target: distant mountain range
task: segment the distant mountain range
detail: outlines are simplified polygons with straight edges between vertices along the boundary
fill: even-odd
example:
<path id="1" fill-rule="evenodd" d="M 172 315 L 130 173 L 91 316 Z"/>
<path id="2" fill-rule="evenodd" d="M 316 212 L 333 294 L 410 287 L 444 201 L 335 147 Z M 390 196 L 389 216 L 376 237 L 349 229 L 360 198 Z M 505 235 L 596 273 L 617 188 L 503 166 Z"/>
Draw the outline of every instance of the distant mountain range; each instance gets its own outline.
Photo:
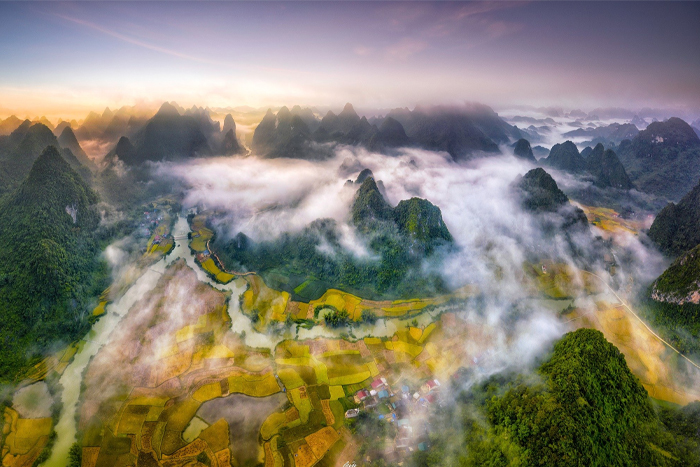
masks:
<path id="1" fill-rule="evenodd" d="M 220 132 L 220 123 L 213 121 L 206 109 L 194 107 L 181 113 L 174 105 L 166 102 L 152 118 L 148 120 L 140 130 L 133 135 L 133 142 L 126 136 L 121 137 L 114 148 L 104 157 L 107 163 L 113 163 L 116 156 L 127 165 L 138 165 L 148 161 L 155 162 L 167 160 L 180 160 L 197 157 L 204 157 L 220 154 L 230 155 L 244 152 L 235 135 L 236 126 L 231 116 L 227 115 L 224 123 L 225 133 Z"/>
<path id="2" fill-rule="evenodd" d="M 253 139 L 253 150 L 266 157 L 288 157 L 321 158 L 330 154 L 324 143 L 331 143 L 364 146 L 371 150 L 385 151 L 400 147 L 411 146 L 431 150 L 448 152 L 455 160 L 463 160 L 480 153 L 499 153 L 498 145 L 521 138 L 520 131 L 505 122 L 490 108 L 476 104 L 459 107 L 438 106 L 434 107 L 417 107 L 412 111 L 408 109 L 394 109 L 384 117 L 374 119 L 372 123 L 357 114 L 351 104 L 347 104 L 338 115 L 330 111 L 318 122 L 307 115 L 306 121 L 301 115 L 301 109 L 295 107 L 292 111 L 284 107 L 275 115 L 270 110 L 255 131 Z"/>
<path id="3" fill-rule="evenodd" d="M 678 118 L 671 118 L 667 121 L 652 123 L 631 140 L 622 141 L 616 151 L 632 182 L 641 190 L 667 199 L 676 201 L 693 188 L 700 178 L 700 138 L 686 122 Z"/>
<path id="4" fill-rule="evenodd" d="M 613 123 L 606 126 L 582 128 L 564 133 L 562 136 L 568 138 L 586 137 L 591 139 L 581 144 L 594 146 L 599 143 L 610 146 L 615 145 L 626 139 L 633 139 L 639 132 L 638 128 L 633 123 Z"/>

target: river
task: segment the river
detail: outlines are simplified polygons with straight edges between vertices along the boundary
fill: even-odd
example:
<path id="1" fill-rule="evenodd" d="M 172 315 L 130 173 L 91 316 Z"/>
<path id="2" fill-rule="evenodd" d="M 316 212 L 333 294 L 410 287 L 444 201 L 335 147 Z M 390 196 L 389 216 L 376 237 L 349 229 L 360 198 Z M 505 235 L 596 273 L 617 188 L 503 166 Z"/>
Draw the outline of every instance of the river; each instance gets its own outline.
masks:
<path id="1" fill-rule="evenodd" d="M 246 289 L 245 281 L 238 279 L 226 284 L 216 283 L 198 266 L 186 240 L 178 241 L 170 254 L 147 269 L 126 291 L 119 299 L 107 305 L 105 313 L 95 325 L 85 338 L 85 344 L 67 367 L 61 377 L 63 407 L 56 428 L 57 436 L 50 457 L 42 466 L 47 467 L 65 467 L 68 462 L 68 454 L 71 446 L 76 440 L 76 415 L 83 373 L 91 359 L 108 340 L 112 332 L 134 304 L 155 288 L 159 278 L 167 266 L 180 259 L 184 259 L 189 267 L 194 270 L 199 280 L 223 291 L 229 291 L 233 294 L 228 309 L 234 332 L 238 333 L 245 332 L 245 342 L 248 346 L 273 350 L 284 339 L 312 339 L 318 337 L 339 338 L 339 331 L 330 329 L 324 326 L 316 326 L 310 329 L 292 327 L 281 334 L 267 334 L 257 332 L 252 326 L 251 320 L 240 311 L 238 298 Z M 369 337 L 390 337 L 398 330 L 405 327 L 409 321 L 417 320 L 419 326 L 427 326 L 449 307 L 440 307 L 411 318 L 396 318 L 379 320 L 374 324 L 354 327 L 352 331 L 355 338 Z M 179 216 L 174 226 L 173 237 L 185 236 L 190 231 L 186 218 Z M 555 304 L 563 308 L 567 305 L 560 302 Z"/>

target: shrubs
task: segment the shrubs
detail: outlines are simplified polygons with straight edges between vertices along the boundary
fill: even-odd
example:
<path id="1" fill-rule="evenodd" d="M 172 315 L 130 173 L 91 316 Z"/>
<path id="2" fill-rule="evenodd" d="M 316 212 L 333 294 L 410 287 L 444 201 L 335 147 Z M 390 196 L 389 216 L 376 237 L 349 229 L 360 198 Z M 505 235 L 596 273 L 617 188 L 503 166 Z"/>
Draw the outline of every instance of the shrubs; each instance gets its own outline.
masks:
<path id="1" fill-rule="evenodd" d="M 324 316 L 324 320 L 327 326 L 334 328 L 337 328 L 347 326 L 350 322 L 350 318 L 349 313 L 345 310 L 333 310 L 328 312 Z"/>
<path id="2" fill-rule="evenodd" d="M 375 324 L 378 318 L 378 317 L 374 311 L 367 309 L 363 309 L 361 315 L 361 321 L 367 324 Z"/>

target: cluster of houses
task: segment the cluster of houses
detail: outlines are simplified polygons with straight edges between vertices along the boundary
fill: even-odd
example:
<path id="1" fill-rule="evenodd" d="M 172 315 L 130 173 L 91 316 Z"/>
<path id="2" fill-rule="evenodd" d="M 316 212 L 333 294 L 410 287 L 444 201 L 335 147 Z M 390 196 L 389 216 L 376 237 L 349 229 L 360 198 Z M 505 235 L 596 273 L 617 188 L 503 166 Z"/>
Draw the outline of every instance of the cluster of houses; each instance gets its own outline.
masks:
<path id="1" fill-rule="evenodd" d="M 196 254 L 196 258 L 197 260 L 200 264 L 207 260 L 210 256 L 210 253 L 208 249 L 206 249 Z"/>
<path id="2" fill-rule="evenodd" d="M 358 391 L 354 396 L 354 401 L 359 407 L 346 411 L 345 417 L 349 419 L 358 417 L 362 411 L 374 414 L 380 419 L 396 425 L 396 434 L 392 444 L 381 456 L 388 460 L 398 460 L 402 457 L 417 450 L 424 451 L 428 449 L 428 409 L 431 404 L 439 404 L 440 382 L 436 379 L 431 379 L 422 384 L 418 390 L 413 390 L 407 385 L 403 384 L 395 391 L 382 376 L 372 382 L 369 388 Z"/>
<path id="3" fill-rule="evenodd" d="M 157 209 L 152 211 L 144 211 L 142 220 L 139 227 L 140 227 L 139 232 L 141 236 L 145 237 L 149 237 L 151 233 L 159 224 L 163 218 L 162 213 L 161 215 Z M 157 243 L 163 240 L 163 238 L 159 238 Z"/>

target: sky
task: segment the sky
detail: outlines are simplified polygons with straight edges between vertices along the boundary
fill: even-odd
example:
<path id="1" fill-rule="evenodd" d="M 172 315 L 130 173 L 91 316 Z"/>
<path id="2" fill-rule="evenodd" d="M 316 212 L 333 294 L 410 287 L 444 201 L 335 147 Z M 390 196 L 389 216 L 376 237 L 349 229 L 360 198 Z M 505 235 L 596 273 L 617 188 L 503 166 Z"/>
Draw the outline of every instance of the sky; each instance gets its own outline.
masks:
<path id="1" fill-rule="evenodd" d="M 76 2 L 0 2 L 0 115 L 43 115 L 82 118 L 89 110 L 174 100 L 184 106 L 198 105 L 215 107 L 301 105 L 329 107 L 351 102 L 357 107 L 389 108 L 427 103 L 481 102 L 499 108 L 515 105 L 551 105 L 587 109 L 603 106 L 681 108 L 696 111 L 700 106 L 700 2 L 429 2 L 335 2 Z"/>

